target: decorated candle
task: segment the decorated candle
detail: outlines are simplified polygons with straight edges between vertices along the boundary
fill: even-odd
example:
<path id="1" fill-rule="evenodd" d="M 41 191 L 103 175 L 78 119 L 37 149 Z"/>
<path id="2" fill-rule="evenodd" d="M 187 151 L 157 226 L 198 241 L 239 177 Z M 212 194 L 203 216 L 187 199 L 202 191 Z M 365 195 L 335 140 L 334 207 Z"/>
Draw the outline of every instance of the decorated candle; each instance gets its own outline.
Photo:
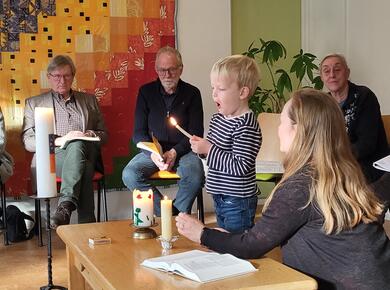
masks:
<path id="1" fill-rule="evenodd" d="M 41 198 L 57 196 L 55 161 L 54 129 L 54 113 L 53 108 L 36 107 L 34 116 L 35 126 L 36 152 L 36 172 L 37 192 L 37 196 Z"/>
<path id="2" fill-rule="evenodd" d="M 172 200 L 169 200 L 166 195 L 161 201 L 161 234 L 163 239 L 170 240 L 172 237 Z"/>
<path id="3" fill-rule="evenodd" d="M 176 120 L 172 117 L 170 117 L 170 121 L 172 125 L 176 127 L 179 131 L 187 137 L 190 138 L 192 137 L 191 134 L 190 134 L 181 127 L 178 124 Z"/>
<path id="4" fill-rule="evenodd" d="M 149 227 L 153 225 L 153 192 L 151 189 L 147 191 L 140 191 L 136 189 L 133 192 L 133 222 L 136 227 Z"/>

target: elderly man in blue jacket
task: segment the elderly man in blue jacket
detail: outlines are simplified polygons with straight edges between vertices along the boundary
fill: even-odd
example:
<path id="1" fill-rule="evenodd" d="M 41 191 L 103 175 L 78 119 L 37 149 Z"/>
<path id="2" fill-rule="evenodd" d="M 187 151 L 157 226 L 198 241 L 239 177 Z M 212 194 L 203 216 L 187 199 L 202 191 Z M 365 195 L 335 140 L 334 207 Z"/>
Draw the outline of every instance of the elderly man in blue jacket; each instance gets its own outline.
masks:
<path id="1" fill-rule="evenodd" d="M 191 150 L 188 138 L 170 124 L 169 117 L 174 117 L 180 126 L 192 135 L 203 136 L 204 131 L 203 124 L 203 112 L 201 95 L 199 89 L 185 82 L 180 79 L 183 69 L 181 54 L 174 48 L 167 46 L 158 51 L 156 57 L 155 68 L 158 75 L 158 79 L 142 86 L 139 90 L 135 114 L 135 125 L 133 139 L 135 143 L 142 141 L 152 141 L 152 136 L 156 137 L 163 149 L 162 160 L 157 154 L 144 151 L 136 155 L 123 170 L 122 177 L 123 182 L 132 192 L 134 189 L 145 190 L 153 188 L 155 214 L 160 217 L 160 207 L 161 193 L 148 182 L 148 178 L 154 173 L 160 170 L 176 171 L 180 178 L 178 184 L 179 188 L 173 204 L 173 214 L 180 212 L 190 213 L 194 201 L 204 182 L 204 173 L 202 163 L 198 157 Z"/>

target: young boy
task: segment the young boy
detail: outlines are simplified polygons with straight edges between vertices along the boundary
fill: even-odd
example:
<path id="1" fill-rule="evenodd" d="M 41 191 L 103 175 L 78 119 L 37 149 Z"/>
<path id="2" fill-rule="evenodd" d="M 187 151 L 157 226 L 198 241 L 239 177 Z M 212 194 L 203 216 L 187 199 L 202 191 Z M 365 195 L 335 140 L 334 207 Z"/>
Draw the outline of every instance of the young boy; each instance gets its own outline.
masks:
<path id="1" fill-rule="evenodd" d="M 191 147 L 194 153 L 207 155 L 207 161 L 208 169 L 206 181 L 206 188 L 209 193 L 213 194 L 214 206 L 216 213 L 218 225 L 229 232 L 238 233 L 243 232 L 253 226 L 257 203 L 257 194 L 258 190 L 256 182 L 255 160 L 261 145 L 261 133 L 255 114 L 249 109 L 248 98 L 254 93 L 259 81 L 259 70 L 254 60 L 246 56 L 240 55 L 234 55 L 219 60 L 213 65 L 210 75 L 213 99 L 216 104 L 218 111 L 212 117 L 208 134 L 206 140 L 195 135 L 190 139 Z"/>

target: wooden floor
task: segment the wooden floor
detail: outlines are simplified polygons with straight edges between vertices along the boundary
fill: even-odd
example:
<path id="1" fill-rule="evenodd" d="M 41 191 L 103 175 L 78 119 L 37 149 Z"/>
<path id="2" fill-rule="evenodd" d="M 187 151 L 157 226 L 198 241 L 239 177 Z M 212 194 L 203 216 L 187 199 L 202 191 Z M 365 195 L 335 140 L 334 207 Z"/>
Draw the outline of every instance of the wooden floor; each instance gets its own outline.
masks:
<path id="1" fill-rule="evenodd" d="M 0 290 L 16 290 L 38 289 L 42 286 L 47 285 L 48 280 L 47 271 L 47 251 L 46 247 L 38 247 L 36 237 L 31 240 L 12 244 L 8 246 L 3 246 L 3 235 L 1 235 L 0 242 Z M 53 284 L 67 287 L 66 251 L 64 245 L 58 236 L 53 232 L 52 238 L 53 250 Z M 270 257 L 280 261 L 280 252 L 278 248 L 271 253 Z M 390 237 L 390 221 L 385 221 L 385 228 Z"/>

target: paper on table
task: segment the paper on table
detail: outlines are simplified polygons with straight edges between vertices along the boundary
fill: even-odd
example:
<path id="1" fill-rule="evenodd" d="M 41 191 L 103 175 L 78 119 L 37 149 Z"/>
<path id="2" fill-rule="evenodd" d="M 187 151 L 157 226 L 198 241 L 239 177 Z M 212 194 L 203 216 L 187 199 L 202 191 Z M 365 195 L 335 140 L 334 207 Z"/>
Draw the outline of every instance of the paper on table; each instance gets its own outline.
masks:
<path id="1" fill-rule="evenodd" d="M 256 160 L 256 173 L 284 173 L 284 169 L 282 163 L 278 161 L 272 161 Z"/>
<path id="2" fill-rule="evenodd" d="M 385 171 L 390 172 L 390 155 L 387 156 L 373 163 L 373 167 L 377 168 L 377 169 Z"/>

